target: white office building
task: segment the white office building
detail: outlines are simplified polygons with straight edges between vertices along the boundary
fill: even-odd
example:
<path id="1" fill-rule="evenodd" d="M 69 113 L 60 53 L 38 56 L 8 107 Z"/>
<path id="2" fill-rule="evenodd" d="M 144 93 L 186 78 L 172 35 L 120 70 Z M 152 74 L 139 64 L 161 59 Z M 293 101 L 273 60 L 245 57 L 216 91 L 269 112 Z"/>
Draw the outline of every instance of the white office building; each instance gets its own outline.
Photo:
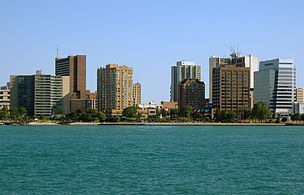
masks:
<path id="1" fill-rule="evenodd" d="M 170 99 L 177 103 L 178 99 L 178 83 L 184 80 L 185 79 L 196 79 L 201 80 L 201 66 L 197 65 L 196 66 L 194 61 L 184 60 L 182 61 L 178 61 L 176 64 L 176 66 L 171 66 L 171 80 L 170 95 Z"/>
<path id="2" fill-rule="evenodd" d="M 266 102 L 269 106 L 271 111 L 277 116 L 286 116 L 290 115 L 293 111 L 293 106 L 295 101 L 296 79 L 296 69 L 294 65 L 294 60 L 290 59 L 274 59 L 260 62 L 259 71 L 254 73 L 254 80 L 255 84 L 254 93 L 254 102 L 255 104 L 261 101 Z"/>

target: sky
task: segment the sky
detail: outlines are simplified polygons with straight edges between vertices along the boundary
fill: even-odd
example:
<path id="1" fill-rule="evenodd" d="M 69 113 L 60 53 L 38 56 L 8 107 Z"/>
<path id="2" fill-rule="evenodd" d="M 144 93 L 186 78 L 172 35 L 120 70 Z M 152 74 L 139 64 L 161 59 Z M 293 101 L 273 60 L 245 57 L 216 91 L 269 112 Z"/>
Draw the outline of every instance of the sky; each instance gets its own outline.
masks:
<path id="1" fill-rule="evenodd" d="M 277 58 L 287 59 L 294 59 L 297 70 L 297 87 L 304 87 L 304 0 L 257 0 L 253 1 L 235 0 L 214 0 L 210 1 L 198 0 L 75 0 L 0 0 L 0 86 L 5 85 L 9 80 L 9 75 L 26 74 L 34 74 L 36 70 L 40 69 L 46 74 L 54 74 L 56 56 L 58 47 L 58 57 L 66 57 L 70 55 L 87 55 L 87 90 L 96 91 L 97 85 L 97 68 L 109 64 L 126 65 L 134 69 L 134 82 L 142 83 L 142 102 L 147 103 L 151 101 L 170 101 L 170 67 L 180 60 L 194 60 L 197 64 L 202 66 L 202 80 L 206 85 L 206 94 L 208 98 L 209 74 L 208 60 L 210 56 L 228 57 L 232 46 L 244 55 L 250 54 L 258 57 L 259 61 Z"/>

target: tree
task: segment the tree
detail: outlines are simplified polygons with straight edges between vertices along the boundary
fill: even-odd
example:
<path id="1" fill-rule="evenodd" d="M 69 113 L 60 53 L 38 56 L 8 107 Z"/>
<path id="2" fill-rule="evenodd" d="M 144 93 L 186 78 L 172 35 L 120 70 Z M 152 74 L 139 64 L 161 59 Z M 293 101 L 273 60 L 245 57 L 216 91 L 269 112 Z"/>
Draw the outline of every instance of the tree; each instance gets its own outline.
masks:
<path id="1" fill-rule="evenodd" d="M 298 113 L 295 114 L 291 116 L 291 120 L 295 121 L 296 120 L 301 120 L 301 115 Z"/>
<path id="2" fill-rule="evenodd" d="M 224 114 L 226 114 L 226 118 L 225 116 L 227 122 L 232 122 L 236 120 L 237 114 L 236 113 L 232 111 L 229 111 Z"/>
<path id="3" fill-rule="evenodd" d="M 247 108 L 248 109 L 244 109 L 244 120 L 251 119 L 252 117 L 252 110 Z"/>
<path id="4" fill-rule="evenodd" d="M 177 118 L 179 110 L 178 112 L 178 109 L 171 109 L 170 113 L 170 117 L 173 118 Z"/>
<path id="5" fill-rule="evenodd" d="M 192 118 L 196 120 L 202 121 L 204 118 L 203 114 L 200 112 L 193 112 L 192 114 Z"/>
<path id="6" fill-rule="evenodd" d="M 179 115 L 187 118 L 191 118 L 190 117 L 193 111 L 193 107 L 189 105 L 185 105 L 187 106 L 182 107 L 179 112 Z"/>
<path id="7" fill-rule="evenodd" d="M 216 122 L 221 122 L 222 118 L 221 120 L 221 111 L 218 109 L 217 109 L 214 116 Z"/>
<path id="8" fill-rule="evenodd" d="M 126 108 L 125 108 L 122 113 L 123 116 L 129 118 L 135 118 L 137 113 L 138 107 L 134 106 L 130 106 Z"/>
<path id="9" fill-rule="evenodd" d="M 103 112 L 99 112 L 98 114 L 98 118 L 100 122 L 104 122 L 106 120 L 106 116 Z"/>
<path id="10" fill-rule="evenodd" d="M 19 117 L 20 115 L 23 119 L 26 115 L 27 113 L 27 111 L 25 107 L 21 107 L 18 111 Z"/>
<path id="11" fill-rule="evenodd" d="M 304 114 L 301 115 L 301 120 L 304 120 Z"/>
<path id="12" fill-rule="evenodd" d="M 18 116 L 19 118 L 18 113 L 18 108 L 17 108 L 13 106 L 11 107 L 10 108 L 10 119 L 13 120 L 17 120 Z"/>
<path id="13" fill-rule="evenodd" d="M 268 105 L 264 102 L 261 101 L 254 105 L 254 106 L 252 110 L 252 114 L 254 118 L 259 120 L 261 121 L 265 121 L 263 120 L 269 119 L 271 118 L 271 114 L 272 114 L 270 110 L 269 109 Z"/>
<path id="14" fill-rule="evenodd" d="M 285 123 L 286 122 L 289 120 L 285 117 L 284 117 L 280 120 Z"/>
<path id="15" fill-rule="evenodd" d="M 90 122 L 99 120 L 99 113 L 97 109 L 87 109 L 84 113 L 82 113 L 80 118 L 82 118 L 80 119 L 86 122 Z"/>
<path id="16" fill-rule="evenodd" d="M 3 107 L 0 111 L 0 120 L 7 120 L 8 118 L 9 113 L 7 108 L 8 107 L 4 106 Z"/>
<path id="17" fill-rule="evenodd" d="M 114 119 L 114 122 L 119 122 L 120 121 L 120 117 L 117 115 L 115 115 L 113 119 Z"/>
<path id="18" fill-rule="evenodd" d="M 162 109 L 161 111 L 162 117 L 167 117 L 168 116 L 168 112 L 166 110 Z"/>

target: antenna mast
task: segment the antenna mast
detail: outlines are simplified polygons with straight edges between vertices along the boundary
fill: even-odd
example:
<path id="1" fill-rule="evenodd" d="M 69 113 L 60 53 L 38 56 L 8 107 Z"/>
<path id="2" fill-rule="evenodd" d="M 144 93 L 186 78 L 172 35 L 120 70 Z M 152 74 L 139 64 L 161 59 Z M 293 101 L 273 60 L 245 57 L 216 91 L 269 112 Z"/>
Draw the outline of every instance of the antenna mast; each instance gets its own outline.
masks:
<path id="1" fill-rule="evenodd" d="M 58 44 L 57 46 L 57 59 L 58 57 L 59 49 L 58 48 Z"/>

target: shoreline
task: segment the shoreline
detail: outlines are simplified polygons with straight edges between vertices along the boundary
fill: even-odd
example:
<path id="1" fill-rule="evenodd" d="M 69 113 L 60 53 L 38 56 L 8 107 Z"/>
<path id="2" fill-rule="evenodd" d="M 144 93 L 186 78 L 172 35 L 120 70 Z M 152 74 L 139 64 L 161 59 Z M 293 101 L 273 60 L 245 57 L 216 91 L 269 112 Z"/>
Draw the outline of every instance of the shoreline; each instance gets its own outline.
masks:
<path id="1" fill-rule="evenodd" d="M 0 123 L 0 126 L 89 126 L 108 125 L 115 126 L 113 125 L 120 126 L 172 126 L 304 126 L 304 123 L 212 123 L 190 122 L 179 122 L 181 123 L 175 122 L 176 123 L 164 122 L 159 123 L 155 122 L 145 122 L 147 123 L 141 122 L 101 122 L 103 123 L 95 122 L 77 122 L 73 123 L 63 124 L 52 122 L 32 122 L 23 124 L 13 123 L 9 123 L 3 122 L 5 123 Z"/>

